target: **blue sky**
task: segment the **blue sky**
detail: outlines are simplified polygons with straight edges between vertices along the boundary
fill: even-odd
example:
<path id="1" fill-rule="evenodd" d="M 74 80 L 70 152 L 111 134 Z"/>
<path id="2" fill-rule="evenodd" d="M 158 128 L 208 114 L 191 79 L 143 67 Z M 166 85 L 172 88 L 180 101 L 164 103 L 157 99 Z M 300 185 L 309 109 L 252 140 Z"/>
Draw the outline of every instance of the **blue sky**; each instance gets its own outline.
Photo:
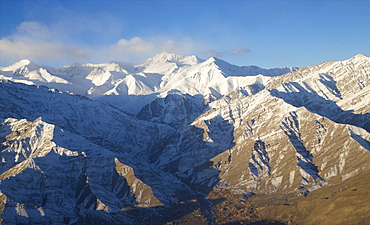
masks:
<path id="1" fill-rule="evenodd" d="M 0 0 L 0 66 L 7 66 L 23 58 L 28 58 L 36 63 L 58 67 L 75 60 L 83 62 L 100 63 L 114 60 L 130 62 L 137 62 L 164 51 L 187 55 L 196 55 L 204 59 L 214 56 L 237 65 L 256 65 L 266 68 L 285 66 L 296 66 L 300 67 L 317 64 L 326 61 L 344 60 L 360 53 L 370 56 L 370 1 L 209 1 L 100 1 L 66 0 L 62 1 L 34 0 Z"/>

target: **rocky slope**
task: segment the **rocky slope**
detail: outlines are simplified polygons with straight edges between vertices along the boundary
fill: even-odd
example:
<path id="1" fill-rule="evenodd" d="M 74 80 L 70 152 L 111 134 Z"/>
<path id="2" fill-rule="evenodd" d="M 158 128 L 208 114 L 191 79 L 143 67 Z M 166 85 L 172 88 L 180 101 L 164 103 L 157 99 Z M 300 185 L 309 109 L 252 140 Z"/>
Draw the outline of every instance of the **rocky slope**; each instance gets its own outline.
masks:
<path id="1" fill-rule="evenodd" d="M 355 173 L 358 168 L 347 168 L 348 159 L 354 154 L 353 160 L 366 164 L 369 148 L 370 113 L 369 104 L 369 77 L 370 71 L 368 57 L 360 55 L 346 61 L 334 63 L 325 63 L 318 66 L 304 68 L 272 79 L 264 89 L 253 95 L 242 95 L 239 90 L 221 99 L 210 104 L 213 108 L 196 119 L 192 124 L 203 129 L 205 137 L 210 135 L 213 130 L 206 122 L 219 117 L 233 128 L 232 134 L 234 146 L 213 160 L 220 171 L 227 171 L 226 183 L 241 187 L 245 186 L 252 190 L 271 186 L 268 192 L 291 187 L 303 189 L 307 186 L 321 186 L 329 179 L 338 175 L 345 177 Z M 234 164 L 232 158 L 241 158 L 247 159 L 243 164 L 239 159 Z M 289 172 L 284 171 L 287 164 Z M 297 169 L 292 169 L 295 163 Z M 349 73 L 350 69 L 356 72 Z M 356 101 L 348 99 L 361 99 Z M 231 182 L 231 176 L 235 181 Z M 238 173 L 233 175 L 232 171 Z M 265 184 L 259 182 L 268 182 Z"/>
<path id="2" fill-rule="evenodd" d="M 351 218 L 354 224 L 363 221 L 370 217 L 366 201 L 370 200 L 365 188 L 368 184 L 366 176 L 370 171 L 370 80 L 370 58 L 361 54 L 344 61 L 324 63 L 299 69 L 289 68 L 266 70 L 255 67 L 237 67 L 213 58 L 205 61 L 193 56 L 179 56 L 172 54 L 161 54 L 140 64 L 111 63 L 98 65 L 74 63 L 59 69 L 38 66 L 28 61 L 22 61 L 10 67 L 2 68 L 0 88 L 1 150 L 0 179 L 2 220 L 4 224 L 50 223 L 57 224 L 85 224 L 89 223 L 122 224 L 164 224 L 168 222 L 214 224 L 247 222 L 278 224 L 282 223 L 315 224 L 350 224 L 345 218 Z M 323 206 L 329 203 L 338 208 L 344 216 L 338 217 Z M 319 210 L 317 216 L 304 209 L 315 203 Z M 139 106 L 133 111 L 130 100 L 139 100 Z M 82 95 L 50 89 L 57 86 L 63 90 L 74 91 Z M 339 207 L 347 199 L 351 205 Z M 47 87 L 29 84 L 43 84 Z M 283 71 L 288 73 L 279 75 Z"/>

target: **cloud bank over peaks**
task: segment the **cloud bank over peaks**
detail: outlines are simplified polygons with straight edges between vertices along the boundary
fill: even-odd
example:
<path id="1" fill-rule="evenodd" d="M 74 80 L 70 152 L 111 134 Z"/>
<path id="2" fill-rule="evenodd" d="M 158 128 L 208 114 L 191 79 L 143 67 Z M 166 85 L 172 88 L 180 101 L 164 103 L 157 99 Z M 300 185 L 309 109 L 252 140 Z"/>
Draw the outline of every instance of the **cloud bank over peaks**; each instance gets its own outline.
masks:
<path id="1" fill-rule="evenodd" d="M 0 41 L 0 54 L 2 66 L 6 66 L 22 59 L 26 58 L 41 64 L 45 64 L 61 66 L 75 60 L 95 63 L 108 61 L 112 60 L 134 62 L 138 62 L 161 52 L 168 52 L 185 55 L 197 54 L 208 57 L 220 57 L 230 55 L 237 55 L 251 51 L 243 47 L 237 47 L 230 51 L 221 51 L 209 50 L 213 47 L 200 40 L 196 40 L 190 37 L 175 38 L 167 36 L 144 37 L 120 38 L 113 42 L 106 41 L 93 46 L 87 41 L 82 43 L 83 37 L 76 33 L 76 37 L 71 35 L 74 28 L 62 27 L 59 23 L 55 27 L 53 24 L 48 25 L 35 21 L 26 21 L 21 23 L 13 34 L 2 38 Z M 94 35 L 95 31 L 92 31 L 86 35 Z M 102 33 L 96 31 L 98 36 Z"/>
<path id="2" fill-rule="evenodd" d="M 64 43 L 56 37 L 54 33 L 46 26 L 41 23 L 33 21 L 27 21 L 20 24 L 17 28 L 15 33 L 0 40 L 0 52 L 1 58 L 5 61 L 12 61 L 27 58 L 35 60 L 50 59 L 54 59 L 58 60 L 62 58 L 86 58 L 90 53 L 89 49 L 74 46 Z"/>
<path id="3" fill-rule="evenodd" d="M 104 46 L 99 49 L 97 49 L 91 57 L 99 61 L 105 61 L 112 58 L 112 57 L 116 60 L 127 61 L 131 61 L 136 62 L 147 58 L 157 54 L 161 52 L 168 52 L 187 55 L 188 54 L 192 54 L 196 48 L 202 47 L 196 44 L 191 38 L 184 38 L 180 40 L 174 40 L 170 37 L 159 36 L 161 37 L 157 37 L 147 38 L 134 37 L 130 39 L 120 39 L 115 43 L 108 46 Z"/>

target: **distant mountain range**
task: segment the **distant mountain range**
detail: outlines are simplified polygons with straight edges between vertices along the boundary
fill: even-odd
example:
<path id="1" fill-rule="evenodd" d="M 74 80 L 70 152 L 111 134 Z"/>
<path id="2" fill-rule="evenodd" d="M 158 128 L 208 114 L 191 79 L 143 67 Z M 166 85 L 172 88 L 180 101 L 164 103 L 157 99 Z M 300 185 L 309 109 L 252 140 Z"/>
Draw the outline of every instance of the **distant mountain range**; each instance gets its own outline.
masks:
<path id="1" fill-rule="evenodd" d="M 23 60 L 8 67 L 1 69 L 1 78 L 29 84 L 43 85 L 63 91 L 69 91 L 95 99 L 104 98 L 104 102 L 108 101 L 124 111 L 136 113 L 145 105 L 154 100 L 157 96 L 161 97 L 165 97 L 169 91 L 174 90 L 186 94 L 195 95 L 200 94 L 204 96 L 211 95 L 218 98 L 229 93 L 239 86 L 243 86 L 257 82 L 266 82 L 270 77 L 279 75 L 298 69 L 293 67 L 288 67 L 272 69 L 263 69 L 256 66 L 249 66 L 241 67 L 233 65 L 216 58 L 211 58 L 207 60 L 200 59 L 195 56 L 184 56 L 166 53 L 161 53 L 141 63 L 134 64 L 130 63 L 115 62 L 99 64 L 80 63 L 74 62 L 61 68 L 53 68 L 45 66 L 40 66 L 28 60 Z M 138 98 L 132 96 L 144 96 L 148 96 Z"/>
<path id="2" fill-rule="evenodd" d="M 345 61 L 328 62 L 302 68 L 288 67 L 265 69 L 255 66 L 235 66 L 216 58 L 202 60 L 197 57 L 162 53 L 141 63 L 115 62 L 96 64 L 74 62 L 66 66 L 59 68 L 38 65 L 28 60 L 22 60 L 8 67 L 0 68 L 0 138 L 2 144 L 0 148 L 0 207 L 2 224 L 164 224 L 168 223 L 189 224 L 357 224 L 370 220 L 368 203 L 370 199 L 368 175 L 370 171 L 370 58 L 361 54 Z"/>

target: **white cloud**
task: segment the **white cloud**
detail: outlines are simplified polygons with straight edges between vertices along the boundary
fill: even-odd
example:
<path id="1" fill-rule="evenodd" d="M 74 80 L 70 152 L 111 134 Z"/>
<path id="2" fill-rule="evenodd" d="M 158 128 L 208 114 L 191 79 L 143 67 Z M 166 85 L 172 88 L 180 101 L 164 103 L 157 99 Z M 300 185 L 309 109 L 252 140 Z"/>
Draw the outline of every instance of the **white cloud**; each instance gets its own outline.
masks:
<path id="1" fill-rule="evenodd" d="M 55 59 L 68 57 L 79 58 L 83 58 L 87 56 L 90 51 L 87 49 L 70 47 L 55 43 L 47 43 L 49 42 L 41 43 L 33 43 L 29 41 L 24 41 L 20 40 L 16 41 L 12 41 L 5 38 L 0 40 L 0 47 L 1 45 L 0 54 L 5 57 L 9 57 L 21 59 L 21 58 L 40 59 L 48 59 L 53 58 Z"/>
<path id="2" fill-rule="evenodd" d="M 201 49 L 206 47 L 206 44 L 203 43 L 199 41 L 197 42 L 192 39 L 193 38 L 185 37 L 176 41 L 171 38 L 167 38 L 164 37 L 160 38 L 164 40 L 160 41 L 163 43 L 161 50 L 162 51 L 171 52 L 169 53 L 185 54 L 183 55 L 193 54 L 197 49 Z"/>
<path id="3" fill-rule="evenodd" d="M 125 54 L 131 54 L 136 55 L 144 53 L 149 51 L 153 51 L 156 47 L 153 42 L 145 41 L 138 37 L 134 37 L 128 40 L 126 39 L 121 39 L 115 44 L 110 46 L 114 49 L 112 50 L 122 52 Z"/>
<path id="4" fill-rule="evenodd" d="M 36 39 L 42 40 L 46 40 L 50 39 L 50 33 L 49 29 L 45 26 L 38 22 L 32 21 L 27 21 L 22 23 L 17 27 L 17 31 L 16 34 L 11 37 L 16 40 L 18 39 L 25 40 L 23 39 L 34 40 L 38 40 Z"/>
<path id="5" fill-rule="evenodd" d="M 232 55 L 238 55 L 246 53 L 250 53 L 251 51 L 250 49 L 243 47 L 239 46 L 237 47 L 233 50 Z"/>
<path id="6" fill-rule="evenodd" d="M 115 43 L 108 46 L 102 46 L 100 49 L 92 50 L 92 57 L 96 61 L 105 61 L 113 59 L 120 61 L 139 61 L 147 58 L 164 51 L 167 52 L 187 55 L 188 54 L 193 54 L 196 48 L 195 42 L 190 38 L 184 38 L 176 41 L 169 37 L 160 36 L 160 37 L 145 38 L 135 37 L 128 39 L 120 39 Z"/>
<path id="7" fill-rule="evenodd" d="M 61 43 L 59 43 L 52 39 L 50 35 L 50 30 L 45 26 L 40 23 L 32 21 L 28 21 L 20 24 L 17 29 L 17 32 L 9 37 L 3 38 L 0 41 L 0 54 L 2 58 L 8 58 L 8 57 L 16 59 L 28 58 L 33 59 L 51 59 L 49 58 L 58 59 L 67 57 L 76 58 L 81 58 L 85 57 L 89 54 L 89 50 L 85 48 L 80 48 L 71 46 Z"/>

